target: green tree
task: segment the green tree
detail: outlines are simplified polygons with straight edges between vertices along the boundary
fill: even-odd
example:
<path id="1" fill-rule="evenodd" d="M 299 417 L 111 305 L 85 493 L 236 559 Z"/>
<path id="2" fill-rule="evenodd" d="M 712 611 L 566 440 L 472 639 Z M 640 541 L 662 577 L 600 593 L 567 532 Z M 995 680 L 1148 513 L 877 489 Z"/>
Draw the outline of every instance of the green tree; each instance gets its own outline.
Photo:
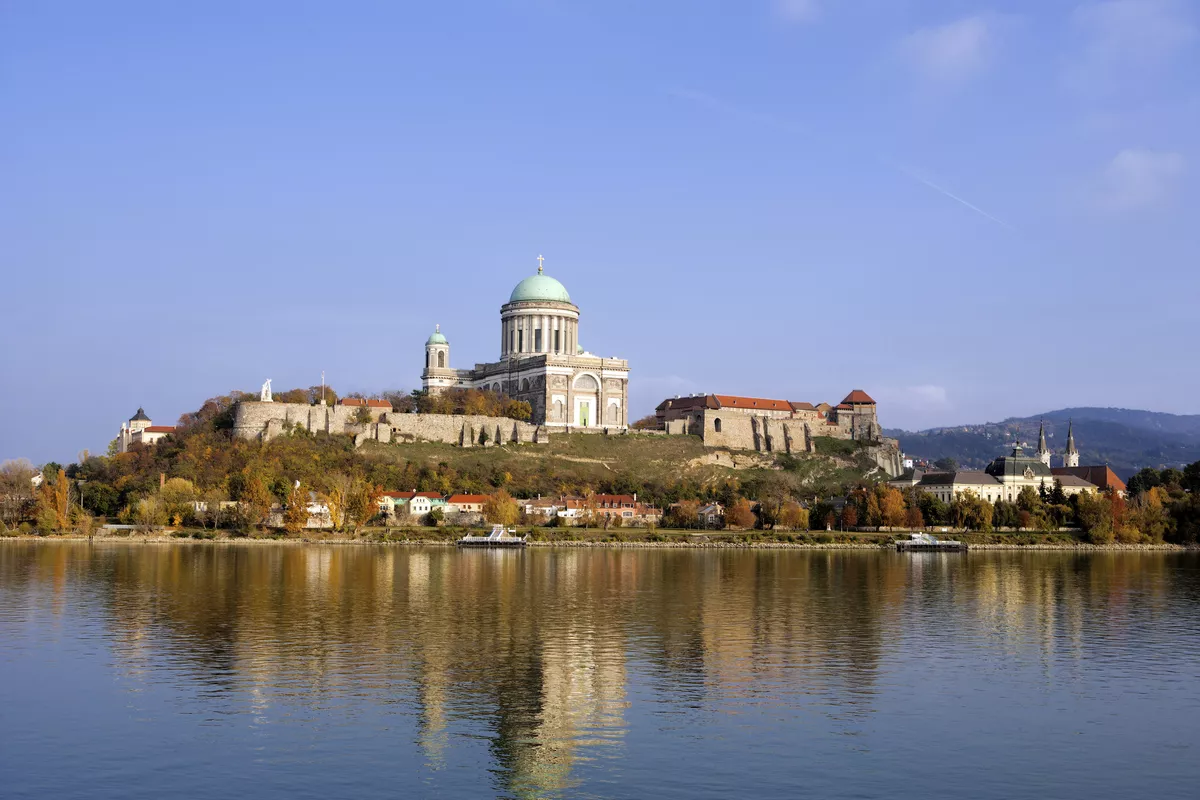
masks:
<path id="1" fill-rule="evenodd" d="M 955 472 L 958 468 L 958 463 L 954 458 L 948 457 L 944 457 L 934 461 L 933 465 L 935 469 L 941 472 Z"/>

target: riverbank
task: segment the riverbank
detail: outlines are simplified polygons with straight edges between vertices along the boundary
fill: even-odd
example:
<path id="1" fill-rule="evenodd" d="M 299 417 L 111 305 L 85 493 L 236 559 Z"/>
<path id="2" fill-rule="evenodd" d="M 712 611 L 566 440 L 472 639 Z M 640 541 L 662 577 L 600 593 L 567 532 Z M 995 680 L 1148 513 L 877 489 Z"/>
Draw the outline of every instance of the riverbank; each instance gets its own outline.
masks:
<path id="1" fill-rule="evenodd" d="M 633 535 L 608 531 L 567 532 L 546 530 L 531 531 L 528 546 L 535 548 L 699 549 L 822 550 L 891 550 L 897 538 L 907 538 L 907 534 L 877 533 L 780 533 L 766 532 L 730 533 L 674 532 Z M 357 535 L 320 532 L 297 535 L 236 535 L 226 531 L 188 531 L 144 532 L 126 531 L 93 535 L 67 534 L 45 536 L 26 534 L 0 536 L 0 542 L 69 542 L 216 545 L 383 545 L 453 547 L 461 532 L 432 536 L 414 531 L 365 531 Z M 994 541 L 1006 534 L 967 534 L 953 537 L 967 542 L 971 551 L 1189 551 L 1199 547 L 1162 543 L 1120 543 L 1094 544 L 1061 534 L 1016 534 L 1011 541 Z M 970 541 L 984 536 L 991 541 Z"/>

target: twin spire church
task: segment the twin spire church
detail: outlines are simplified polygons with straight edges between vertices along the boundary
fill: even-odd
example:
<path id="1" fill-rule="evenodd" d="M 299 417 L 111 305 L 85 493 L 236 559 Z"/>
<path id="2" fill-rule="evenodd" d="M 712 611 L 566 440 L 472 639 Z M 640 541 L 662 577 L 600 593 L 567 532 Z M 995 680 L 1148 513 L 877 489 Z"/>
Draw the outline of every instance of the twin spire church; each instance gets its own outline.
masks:
<path id="1" fill-rule="evenodd" d="M 543 273 L 541 255 L 537 273 L 519 282 L 500 311 L 500 361 L 478 364 L 470 371 L 451 368 L 450 344 L 438 326 L 425 344 L 425 367 L 421 375 L 423 388 L 432 394 L 456 387 L 495 391 L 531 403 L 533 423 L 560 430 L 624 430 L 628 428 L 628 362 L 624 359 L 599 357 L 585 350 L 579 341 L 580 311 L 561 282 Z"/>

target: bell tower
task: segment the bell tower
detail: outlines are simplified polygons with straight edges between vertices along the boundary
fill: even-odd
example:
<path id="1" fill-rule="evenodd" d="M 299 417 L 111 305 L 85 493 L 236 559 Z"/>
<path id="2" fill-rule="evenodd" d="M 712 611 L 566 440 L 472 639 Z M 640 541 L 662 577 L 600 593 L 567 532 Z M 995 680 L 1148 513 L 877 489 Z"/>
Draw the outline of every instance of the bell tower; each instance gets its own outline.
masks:
<path id="1" fill-rule="evenodd" d="M 1039 439 L 1038 443 L 1037 456 L 1040 461 L 1048 467 L 1051 465 L 1051 453 L 1047 446 L 1046 438 L 1044 428 L 1044 421 L 1040 423 L 1039 434 Z"/>
<path id="2" fill-rule="evenodd" d="M 457 384 L 457 374 L 450 366 L 450 346 L 448 340 L 440 331 L 440 325 L 436 325 L 434 333 L 427 339 L 425 347 L 425 367 L 422 373 L 422 381 L 423 389 L 432 394 Z"/>
<path id="3" fill-rule="evenodd" d="M 1080 455 L 1076 447 L 1073 432 L 1073 421 L 1069 421 L 1068 435 L 1066 445 L 1066 450 L 1064 454 L 1064 467 L 1078 467 L 1080 463 Z"/>

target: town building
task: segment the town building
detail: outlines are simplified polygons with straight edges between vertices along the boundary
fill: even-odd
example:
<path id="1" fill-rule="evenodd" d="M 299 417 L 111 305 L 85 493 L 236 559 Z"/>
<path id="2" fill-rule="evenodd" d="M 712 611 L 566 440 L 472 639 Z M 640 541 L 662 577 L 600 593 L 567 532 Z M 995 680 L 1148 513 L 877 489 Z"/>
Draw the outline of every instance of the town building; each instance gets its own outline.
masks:
<path id="1" fill-rule="evenodd" d="M 500 335 L 499 361 L 475 364 L 473 369 L 458 369 L 451 367 L 450 344 L 438 325 L 425 343 L 425 367 L 421 375 L 423 389 L 434 394 L 455 387 L 494 391 L 529 403 L 532 409 L 531 423 L 556 431 L 579 431 L 626 430 L 628 426 L 628 361 L 618 358 L 604 358 L 586 350 L 579 340 L 580 313 L 563 284 L 545 273 L 540 263 L 536 274 L 519 281 L 500 311 Z"/>
<path id="2" fill-rule="evenodd" d="M 453 514 L 477 514 L 482 513 L 484 505 L 488 499 L 488 495 L 476 494 L 454 494 L 446 499 L 446 512 Z"/>
<path id="3" fill-rule="evenodd" d="M 1052 469 L 1043 450 L 1045 439 L 1041 436 L 1038 451 L 1034 456 L 1027 456 L 1020 445 L 1015 446 L 1010 455 L 996 458 L 983 470 L 959 470 L 951 472 L 915 470 L 889 482 L 891 486 L 903 489 L 914 487 L 931 494 L 944 502 L 951 502 L 968 492 L 990 503 L 1001 500 L 1015 502 L 1023 488 L 1029 487 L 1037 491 L 1052 490 L 1057 481 L 1067 497 L 1085 492 L 1097 492 L 1101 490 L 1099 486 L 1071 470 Z"/>
<path id="4" fill-rule="evenodd" d="M 117 437 L 117 453 L 126 453 L 135 445 L 152 446 L 163 438 L 175 432 L 175 426 L 155 426 L 140 406 L 135 415 L 126 422 L 122 424 Z"/>
<path id="5" fill-rule="evenodd" d="M 394 491 L 384 493 L 379 502 L 380 511 L 388 516 L 398 516 L 406 514 L 415 518 L 421 518 L 436 509 L 446 509 L 446 499 L 436 492 Z"/>

